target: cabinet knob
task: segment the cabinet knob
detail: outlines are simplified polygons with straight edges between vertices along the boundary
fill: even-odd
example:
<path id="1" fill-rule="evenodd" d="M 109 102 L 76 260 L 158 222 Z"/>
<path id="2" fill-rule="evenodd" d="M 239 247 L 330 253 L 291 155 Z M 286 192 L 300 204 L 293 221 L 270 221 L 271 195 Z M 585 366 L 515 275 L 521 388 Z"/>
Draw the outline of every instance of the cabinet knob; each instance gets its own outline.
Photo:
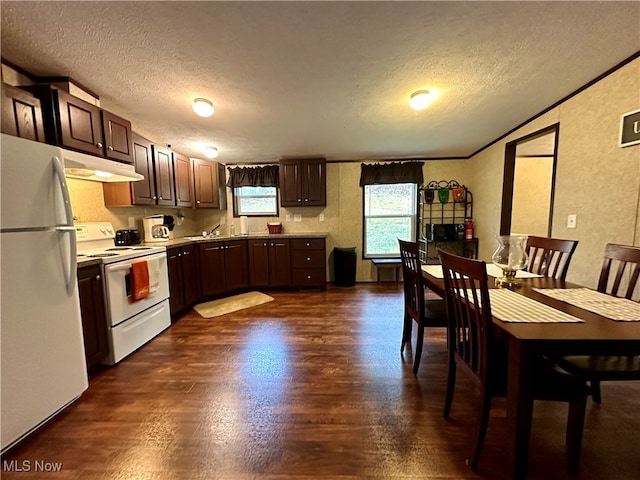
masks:
<path id="1" fill-rule="evenodd" d="M 153 198 L 153 200 L 156 200 L 157 198 L 158 197 L 154 195 Z"/>
<path id="2" fill-rule="evenodd" d="M 310 257 L 306 257 L 308 258 L 305 260 L 310 261 L 311 260 Z"/>
<path id="3" fill-rule="evenodd" d="M 307 242 L 306 245 L 308 248 L 310 245 L 310 243 Z"/>
<path id="4" fill-rule="evenodd" d="M 309 275 L 307 275 L 307 279 L 311 279 L 311 276 Z"/>
<path id="5" fill-rule="evenodd" d="M 115 149 L 111 146 L 109 146 L 106 148 L 110 151 L 112 151 Z"/>
<path id="6" fill-rule="evenodd" d="M 96 144 L 96 147 L 101 148 L 103 147 L 103 144 L 99 142 Z"/>
<path id="7" fill-rule="evenodd" d="M 308 198 L 307 199 L 306 197 L 305 202 L 308 202 Z"/>
<path id="8" fill-rule="evenodd" d="M 198 200 L 195 202 L 198 204 L 202 203 Z"/>
<path id="9" fill-rule="evenodd" d="M 300 197 L 297 201 L 300 202 L 301 202 L 301 201 Z"/>
<path id="10" fill-rule="evenodd" d="M 180 257 L 183 255 L 180 253 L 178 253 L 177 256 Z"/>
<path id="11" fill-rule="evenodd" d="M 161 200 L 164 198 L 161 196 L 158 198 Z"/>
<path id="12" fill-rule="evenodd" d="M 95 279 L 99 281 L 100 279 L 101 281 L 101 275 L 96 275 Z"/>

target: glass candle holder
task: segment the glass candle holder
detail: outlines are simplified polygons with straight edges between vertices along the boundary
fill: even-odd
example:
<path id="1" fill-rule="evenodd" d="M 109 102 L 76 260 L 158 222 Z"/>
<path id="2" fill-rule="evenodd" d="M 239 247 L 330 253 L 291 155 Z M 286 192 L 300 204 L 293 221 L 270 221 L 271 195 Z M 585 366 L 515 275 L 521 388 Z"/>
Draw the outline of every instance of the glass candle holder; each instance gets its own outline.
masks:
<path id="1" fill-rule="evenodd" d="M 491 258 L 492 262 L 502 270 L 503 276 L 496 279 L 496 283 L 500 286 L 516 286 L 520 284 L 520 280 L 516 278 L 517 271 L 526 268 L 528 261 L 528 257 L 526 253 L 526 236 L 519 236 L 505 235 L 496 237 L 499 244 Z"/>

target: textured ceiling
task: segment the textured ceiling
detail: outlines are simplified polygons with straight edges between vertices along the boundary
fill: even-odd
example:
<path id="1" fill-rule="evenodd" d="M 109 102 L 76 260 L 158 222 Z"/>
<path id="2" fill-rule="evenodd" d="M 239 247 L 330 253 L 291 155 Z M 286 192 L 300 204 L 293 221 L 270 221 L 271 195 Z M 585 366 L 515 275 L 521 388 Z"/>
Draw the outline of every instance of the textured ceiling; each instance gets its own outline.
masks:
<path id="1" fill-rule="evenodd" d="M 135 131 L 155 142 L 166 144 L 191 157 L 202 157 L 198 144 L 217 145 L 222 163 L 269 162 L 284 156 L 322 155 L 330 159 L 374 159 L 396 157 L 466 157 L 640 50 L 640 2 L 139 2 L 2 2 L 1 49 L 3 58 L 38 76 L 69 76 L 101 96 L 101 106 L 131 120 Z M 438 94 L 429 109 L 414 113 L 407 104 L 410 93 L 419 89 L 430 89 Z M 217 112 L 207 120 L 194 116 L 190 104 L 196 96 L 212 99 Z"/>

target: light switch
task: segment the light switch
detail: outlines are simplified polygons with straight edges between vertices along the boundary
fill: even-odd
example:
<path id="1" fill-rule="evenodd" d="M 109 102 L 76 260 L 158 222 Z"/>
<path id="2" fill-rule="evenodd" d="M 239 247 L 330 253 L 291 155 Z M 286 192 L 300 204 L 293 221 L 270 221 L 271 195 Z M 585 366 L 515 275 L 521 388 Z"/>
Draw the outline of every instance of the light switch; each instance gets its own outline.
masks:
<path id="1" fill-rule="evenodd" d="M 302 217 L 301 214 L 294 214 L 294 222 L 300 222 L 302 221 Z"/>
<path id="2" fill-rule="evenodd" d="M 320 222 L 324 222 L 325 219 L 324 214 L 325 213 L 320 213 L 319 216 L 319 220 Z"/>
<path id="3" fill-rule="evenodd" d="M 577 215 L 575 214 L 569 214 L 567 218 L 567 228 L 571 229 L 575 229 L 576 228 L 577 220 Z"/>
<path id="4" fill-rule="evenodd" d="M 290 214 L 286 214 L 286 222 L 290 222 L 291 220 L 291 216 Z"/>

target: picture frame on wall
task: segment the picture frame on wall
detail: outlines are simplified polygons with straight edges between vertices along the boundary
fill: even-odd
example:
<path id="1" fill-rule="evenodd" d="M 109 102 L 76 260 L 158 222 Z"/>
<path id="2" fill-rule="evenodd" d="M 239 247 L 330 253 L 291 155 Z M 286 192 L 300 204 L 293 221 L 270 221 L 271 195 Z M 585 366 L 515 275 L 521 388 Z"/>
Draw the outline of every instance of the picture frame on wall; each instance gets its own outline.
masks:
<path id="1" fill-rule="evenodd" d="M 640 144 L 640 109 L 623 114 L 621 118 L 620 137 L 620 147 L 627 147 L 633 145 Z"/>

